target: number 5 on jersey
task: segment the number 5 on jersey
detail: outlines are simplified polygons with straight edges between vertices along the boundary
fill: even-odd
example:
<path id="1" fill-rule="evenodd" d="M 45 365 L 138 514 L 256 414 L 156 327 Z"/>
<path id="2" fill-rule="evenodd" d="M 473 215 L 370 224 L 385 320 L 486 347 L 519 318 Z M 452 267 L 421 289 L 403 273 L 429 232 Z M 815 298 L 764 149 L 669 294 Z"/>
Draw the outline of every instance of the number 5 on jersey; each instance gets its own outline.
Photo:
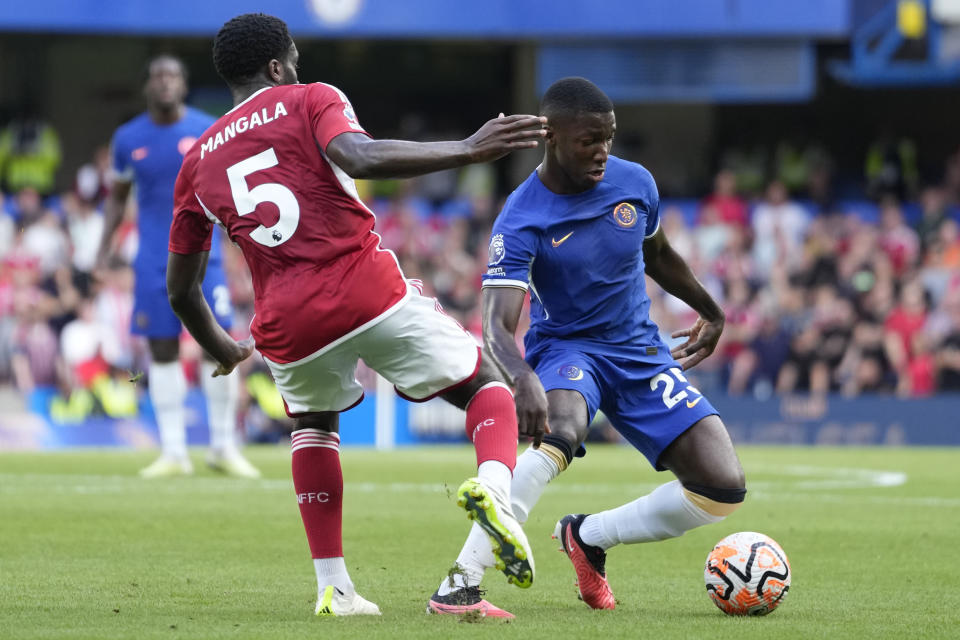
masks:
<path id="1" fill-rule="evenodd" d="M 238 215 L 243 216 L 253 213 L 258 205 L 265 202 L 273 203 L 279 211 L 279 218 L 273 226 L 267 227 L 261 224 L 248 235 L 257 243 L 270 247 L 276 247 L 289 239 L 297 229 L 300 215 L 299 203 L 291 190 L 278 183 L 264 183 L 249 189 L 246 179 L 250 174 L 276 166 L 278 162 L 273 147 L 230 166 L 226 171 Z"/>

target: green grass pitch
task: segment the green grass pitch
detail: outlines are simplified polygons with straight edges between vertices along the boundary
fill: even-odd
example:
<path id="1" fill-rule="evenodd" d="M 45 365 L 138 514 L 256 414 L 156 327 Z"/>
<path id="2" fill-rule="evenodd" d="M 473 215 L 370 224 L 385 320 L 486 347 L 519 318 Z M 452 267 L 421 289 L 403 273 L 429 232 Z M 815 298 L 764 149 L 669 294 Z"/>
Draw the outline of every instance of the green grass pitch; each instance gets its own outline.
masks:
<path id="1" fill-rule="evenodd" d="M 347 563 L 359 592 L 382 607 L 382 618 L 314 619 L 315 581 L 289 475 L 289 452 L 285 447 L 250 448 L 250 457 L 266 474 L 260 482 L 226 479 L 201 470 L 192 478 L 145 482 L 134 474 L 151 459 L 151 452 L 84 451 L 0 454 L 0 638 L 268 639 L 273 638 L 670 638 L 943 638 L 960 636 L 960 452 L 955 449 L 845 449 L 741 447 L 750 492 L 745 506 L 727 520 L 667 542 L 616 547 L 608 557 L 608 576 L 620 604 L 615 611 L 592 611 L 576 599 L 572 566 L 550 537 L 556 519 L 566 513 L 595 511 L 627 502 L 672 477 L 654 473 L 632 448 L 591 445 L 589 453 L 549 487 L 526 528 L 535 552 L 538 573 L 531 590 L 513 588 L 493 570 L 486 576 L 487 599 L 517 615 L 514 621 L 481 620 L 474 623 L 424 614 L 426 601 L 454 560 L 470 524 L 455 504 L 452 492 L 473 470 L 473 452 L 465 447 L 417 448 L 386 453 L 347 448 L 342 455 L 346 486 L 344 539 Z M 789 556 L 793 571 L 792 589 L 781 607 L 766 618 L 728 619 L 707 598 L 702 577 L 704 559 L 716 540 L 741 529 L 761 531 L 777 540 Z M 195 464 L 202 469 L 202 452 L 196 451 Z"/>

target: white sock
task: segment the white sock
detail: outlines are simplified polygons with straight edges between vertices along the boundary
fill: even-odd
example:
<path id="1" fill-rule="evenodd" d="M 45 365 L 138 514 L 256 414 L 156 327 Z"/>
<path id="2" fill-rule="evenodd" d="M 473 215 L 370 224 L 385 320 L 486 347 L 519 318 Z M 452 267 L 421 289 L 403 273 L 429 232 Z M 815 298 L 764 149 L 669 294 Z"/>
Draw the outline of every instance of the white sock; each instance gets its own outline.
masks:
<path id="1" fill-rule="evenodd" d="M 622 543 L 628 544 L 661 540 L 680 536 L 685 532 L 696 527 L 721 521 L 723 517 L 709 514 L 691 502 L 684 493 L 681 483 L 676 480 L 656 488 L 653 492 L 634 501 L 616 508 L 587 516 L 580 527 L 579 535 L 585 544 L 601 547 L 605 550 Z"/>
<path id="2" fill-rule="evenodd" d="M 486 568 L 494 565 L 495 560 L 491 549 L 489 537 L 478 524 L 474 523 L 457 559 L 458 570 L 452 572 L 450 576 L 444 578 L 438 589 L 438 594 L 444 596 L 455 590 L 468 586 L 479 586 Z"/>
<path id="3" fill-rule="evenodd" d="M 182 459 L 187 457 L 185 425 L 185 413 L 184 404 L 186 393 L 186 381 L 179 361 L 165 363 L 152 362 L 149 367 L 149 384 L 148 391 L 159 429 L 162 453 L 169 458 Z"/>
<path id="4" fill-rule="evenodd" d="M 511 496 L 512 510 L 518 521 L 523 525 L 527 520 L 530 513 L 539 500 L 547 484 L 560 473 L 557 463 L 549 456 L 537 449 L 530 447 L 519 456 L 514 473 Z"/>
<path id="5" fill-rule="evenodd" d="M 343 557 L 334 557 L 330 558 L 313 559 L 317 579 L 318 589 L 318 599 L 323 596 L 323 592 L 328 585 L 332 585 L 348 596 L 354 592 L 354 586 L 347 571 Z"/>
<path id="6" fill-rule="evenodd" d="M 211 377 L 217 365 L 204 359 L 201 364 L 201 382 L 206 400 L 208 421 L 210 432 L 210 446 L 212 450 L 228 453 L 237 450 L 236 433 L 237 406 L 239 391 L 239 375 L 236 370 L 225 376 Z"/>
<path id="7" fill-rule="evenodd" d="M 488 460 L 481 463 L 478 468 L 478 479 L 487 487 L 494 490 L 502 496 L 507 496 L 511 495 L 512 470 L 503 463 L 495 460 Z"/>
<path id="8" fill-rule="evenodd" d="M 532 509 L 538 501 L 548 483 L 560 473 L 556 463 L 548 456 L 537 449 L 530 447 L 520 455 L 513 473 L 511 500 L 511 506 L 515 516 L 522 525 L 526 522 Z M 460 588 L 479 585 L 486 569 L 494 566 L 495 559 L 491 550 L 489 538 L 479 525 L 474 523 L 457 559 L 457 564 L 460 570 L 443 579 L 438 589 L 438 595 L 442 596 Z"/>

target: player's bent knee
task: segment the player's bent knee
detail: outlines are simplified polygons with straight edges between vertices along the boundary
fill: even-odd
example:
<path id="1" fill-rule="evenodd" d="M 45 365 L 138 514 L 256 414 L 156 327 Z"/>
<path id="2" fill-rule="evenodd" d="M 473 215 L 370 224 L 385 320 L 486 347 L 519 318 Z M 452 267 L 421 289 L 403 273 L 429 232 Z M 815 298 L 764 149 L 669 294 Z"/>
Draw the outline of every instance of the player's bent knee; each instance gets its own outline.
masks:
<path id="1" fill-rule="evenodd" d="M 741 506 L 745 498 L 747 490 L 743 487 L 729 488 L 722 488 L 710 487 L 686 482 L 683 486 L 683 492 L 692 503 L 705 512 L 716 517 L 726 517 L 732 513 Z"/>

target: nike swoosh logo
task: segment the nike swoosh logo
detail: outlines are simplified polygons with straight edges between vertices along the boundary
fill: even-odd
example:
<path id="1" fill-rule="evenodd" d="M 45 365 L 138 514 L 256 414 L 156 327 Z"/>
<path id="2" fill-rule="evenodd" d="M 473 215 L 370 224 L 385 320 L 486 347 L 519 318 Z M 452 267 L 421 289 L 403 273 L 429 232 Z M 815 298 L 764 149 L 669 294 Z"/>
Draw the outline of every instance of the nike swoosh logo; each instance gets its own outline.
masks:
<path id="1" fill-rule="evenodd" d="M 696 406 L 703 398 L 703 396 L 699 396 L 694 400 L 693 401 L 687 400 L 686 403 L 687 408 L 692 408 Z"/>
<path id="2" fill-rule="evenodd" d="M 554 248 L 558 247 L 563 243 L 570 237 L 575 233 L 571 231 L 571 232 L 566 235 L 559 240 L 559 241 L 555 239 L 552 239 L 552 245 Z"/>

